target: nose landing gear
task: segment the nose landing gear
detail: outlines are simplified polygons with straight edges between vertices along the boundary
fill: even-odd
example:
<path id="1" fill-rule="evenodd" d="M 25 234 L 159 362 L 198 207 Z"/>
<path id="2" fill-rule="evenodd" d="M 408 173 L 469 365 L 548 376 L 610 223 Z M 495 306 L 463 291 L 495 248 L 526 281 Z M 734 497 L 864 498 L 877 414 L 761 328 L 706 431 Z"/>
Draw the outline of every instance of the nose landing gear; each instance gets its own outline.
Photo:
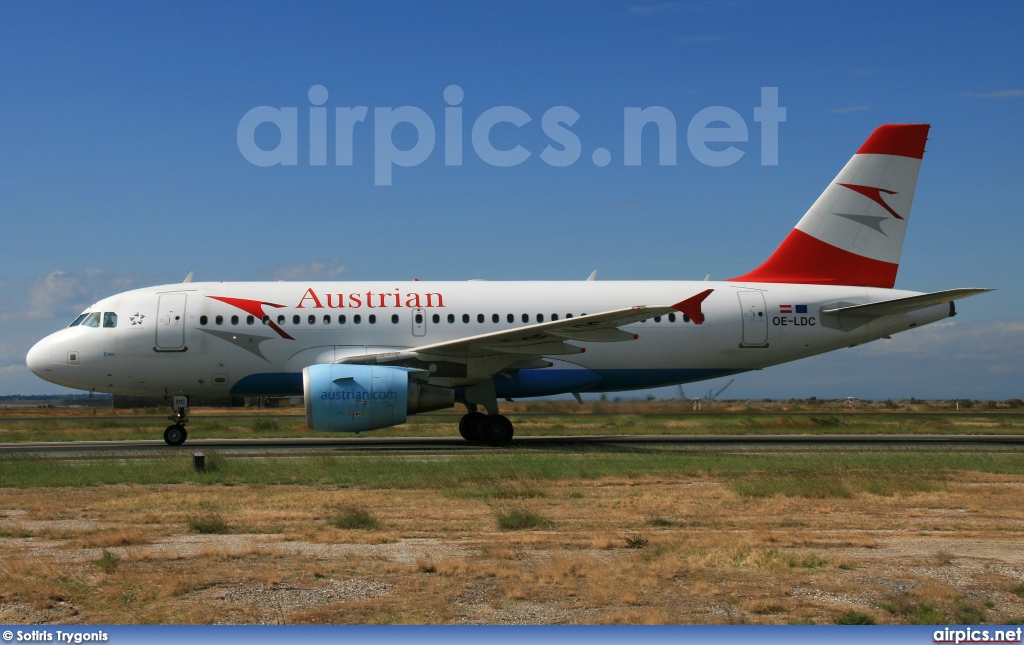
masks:
<path id="1" fill-rule="evenodd" d="M 168 420 L 175 421 L 173 425 L 167 427 L 164 432 L 163 438 L 168 445 L 177 446 L 181 445 L 187 440 L 187 433 L 185 426 L 188 420 L 187 414 L 188 408 L 188 396 L 174 396 L 172 406 L 173 416 L 168 417 Z"/>

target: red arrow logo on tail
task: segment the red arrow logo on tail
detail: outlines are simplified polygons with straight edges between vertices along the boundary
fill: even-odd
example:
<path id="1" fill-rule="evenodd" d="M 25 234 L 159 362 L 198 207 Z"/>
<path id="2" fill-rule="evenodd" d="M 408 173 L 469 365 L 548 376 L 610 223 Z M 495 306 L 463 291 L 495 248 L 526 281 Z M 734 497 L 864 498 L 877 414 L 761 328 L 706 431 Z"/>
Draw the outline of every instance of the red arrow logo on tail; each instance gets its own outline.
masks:
<path id="1" fill-rule="evenodd" d="M 892 209 L 882 198 L 881 193 L 893 195 L 898 194 L 897 192 L 873 187 L 850 184 L 844 184 L 840 183 L 839 185 L 847 188 L 867 197 L 878 204 L 895 217 L 902 220 L 903 218 Z"/>

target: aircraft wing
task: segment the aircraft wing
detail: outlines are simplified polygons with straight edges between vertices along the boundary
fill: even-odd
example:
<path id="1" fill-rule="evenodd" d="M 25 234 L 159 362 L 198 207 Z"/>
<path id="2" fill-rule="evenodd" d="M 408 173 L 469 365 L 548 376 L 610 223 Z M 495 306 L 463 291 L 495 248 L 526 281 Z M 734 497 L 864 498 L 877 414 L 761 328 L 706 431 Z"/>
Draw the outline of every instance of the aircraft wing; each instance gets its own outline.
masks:
<path id="1" fill-rule="evenodd" d="M 821 314 L 850 318 L 863 318 L 867 319 L 902 313 L 935 305 L 945 303 L 991 291 L 993 289 L 973 288 L 961 288 L 866 304 L 835 307 L 821 310 Z"/>
<path id="2" fill-rule="evenodd" d="M 344 358 L 337 362 L 356 364 L 395 364 L 402 365 L 425 361 L 450 361 L 463 363 L 471 360 L 504 355 L 517 362 L 528 356 L 533 357 L 584 353 L 585 348 L 566 342 L 573 340 L 588 342 L 617 342 L 637 339 L 637 335 L 618 329 L 623 326 L 670 313 L 685 313 L 695 324 L 701 324 L 704 318 L 699 305 L 713 290 L 709 289 L 697 295 L 673 305 L 661 306 L 639 306 L 536 324 L 411 348 L 407 350 Z"/>

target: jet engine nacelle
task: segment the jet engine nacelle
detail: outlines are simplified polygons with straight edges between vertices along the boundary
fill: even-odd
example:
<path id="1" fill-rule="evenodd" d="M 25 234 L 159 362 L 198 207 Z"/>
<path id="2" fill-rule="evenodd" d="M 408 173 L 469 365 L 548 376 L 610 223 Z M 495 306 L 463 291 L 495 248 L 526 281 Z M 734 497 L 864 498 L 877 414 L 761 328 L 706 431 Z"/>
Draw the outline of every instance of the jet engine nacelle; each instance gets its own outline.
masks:
<path id="1" fill-rule="evenodd" d="M 318 364 L 303 368 L 303 381 L 306 423 L 308 428 L 320 431 L 361 432 L 405 423 L 407 415 L 454 406 L 454 389 L 426 385 L 409 378 L 410 371 L 402 368 L 337 364 Z"/>

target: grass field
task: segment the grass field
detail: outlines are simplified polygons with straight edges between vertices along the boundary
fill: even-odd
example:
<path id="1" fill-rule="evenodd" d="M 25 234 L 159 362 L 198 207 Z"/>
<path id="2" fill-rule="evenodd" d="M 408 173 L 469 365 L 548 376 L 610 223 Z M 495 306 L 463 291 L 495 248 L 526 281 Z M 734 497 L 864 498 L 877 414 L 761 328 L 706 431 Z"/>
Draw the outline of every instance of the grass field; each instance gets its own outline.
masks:
<path id="1" fill-rule="evenodd" d="M 73 623 L 930 623 L 1003 623 L 1024 621 L 1024 507 L 1024 460 L 1019 452 L 950 451 L 774 452 L 579 449 L 521 450 L 512 447 L 455 456 L 355 455 L 240 459 L 207 452 L 207 473 L 194 473 L 187 458 L 50 460 L 14 458 L 0 460 L 0 622 L 16 624 Z M 629 426 L 639 432 L 795 432 L 816 431 L 818 411 L 796 414 L 741 411 L 702 414 L 680 413 L 525 416 L 519 422 L 539 434 L 559 434 L 573 426 Z M 1016 415 L 929 415 L 833 412 L 840 426 L 932 433 L 936 422 L 989 423 L 984 432 L 1015 432 Z M 23 425 L 68 424 L 63 438 L 76 437 L 91 421 L 52 419 Z M 278 433 L 299 432 L 300 419 L 276 419 Z M 120 432 L 134 423 L 126 417 L 105 430 Z M 224 419 L 226 433 L 243 426 L 238 419 Z"/>

